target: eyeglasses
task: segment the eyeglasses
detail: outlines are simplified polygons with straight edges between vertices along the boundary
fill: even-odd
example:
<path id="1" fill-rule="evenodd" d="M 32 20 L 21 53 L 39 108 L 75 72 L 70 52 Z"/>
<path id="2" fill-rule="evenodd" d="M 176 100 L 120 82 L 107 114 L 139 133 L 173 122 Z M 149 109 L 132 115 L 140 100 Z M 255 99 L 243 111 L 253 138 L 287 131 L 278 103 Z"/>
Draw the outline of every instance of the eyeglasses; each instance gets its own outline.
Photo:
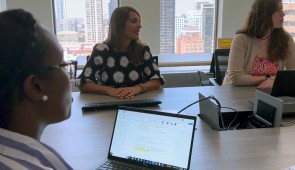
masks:
<path id="1" fill-rule="evenodd" d="M 63 69 L 69 74 L 70 78 L 70 79 L 74 79 L 76 78 L 77 62 L 78 61 L 71 60 L 69 61 L 68 61 L 64 63 L 59 65 L 55 65 L 48 67 L 44 68 L 47 69 L 57 69 L 61 68 Z"/>

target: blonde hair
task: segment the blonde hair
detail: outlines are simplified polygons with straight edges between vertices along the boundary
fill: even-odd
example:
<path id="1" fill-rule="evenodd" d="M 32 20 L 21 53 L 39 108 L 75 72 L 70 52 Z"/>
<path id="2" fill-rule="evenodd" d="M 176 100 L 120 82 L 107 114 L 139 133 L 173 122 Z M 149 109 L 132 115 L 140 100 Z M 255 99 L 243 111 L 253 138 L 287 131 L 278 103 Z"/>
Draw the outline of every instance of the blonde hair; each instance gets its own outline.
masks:
<path id="1" fill-rule="evenodd" d="M 124 7 L 119 7 L 114 10 L 111 16 L 109 27 L 109 31 L 107 39 L 103 42 L 105 43 L 116 48 L 119 48 L 121 44 L 123 37 L 123 35 L 127 19 L 128 19 L 130 12 L 135 12 L 140 18 L 140 14 L 133 8 L 129 6 L 122 6 Z M 136 65 L 138 65 L 142 63 L 144 54 L 143 53 L 143 42 L 139 39 L 137 40 L 132 40 L 128 47 L 128 53 L 130 57 L 131 62 Z"/>

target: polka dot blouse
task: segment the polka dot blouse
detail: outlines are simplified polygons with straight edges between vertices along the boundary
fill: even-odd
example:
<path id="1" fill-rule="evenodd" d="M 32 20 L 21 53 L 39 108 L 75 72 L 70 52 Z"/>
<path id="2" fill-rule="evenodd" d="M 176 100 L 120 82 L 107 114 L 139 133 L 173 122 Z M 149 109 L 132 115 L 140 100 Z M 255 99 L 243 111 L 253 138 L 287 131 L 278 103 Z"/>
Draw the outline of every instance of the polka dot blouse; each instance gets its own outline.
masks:
<path id="1" fill-rule="evenodd" d="M 116 51 L 111 47 L 106 44 L 99 43 L 94 46 L 93 51 L 81 74 L 78 78 L 76 84 L 78 86 L 87 82 L 91 82 L 102 85 L 114 87 L 116 88 L 121 87 L 128 87 L 136 85 L 152 79 L 159 79 L 162 85 L 165 83 L 164 79 L 160 73 L 159 69 L 157 65 L 153 60 L 150 50 L 148 46 L 144 46 L 143 56 L 144 55 L 142 64 L 136 65 L 131 62 L 129 57 L 128 52 L 120 52 Z"/>

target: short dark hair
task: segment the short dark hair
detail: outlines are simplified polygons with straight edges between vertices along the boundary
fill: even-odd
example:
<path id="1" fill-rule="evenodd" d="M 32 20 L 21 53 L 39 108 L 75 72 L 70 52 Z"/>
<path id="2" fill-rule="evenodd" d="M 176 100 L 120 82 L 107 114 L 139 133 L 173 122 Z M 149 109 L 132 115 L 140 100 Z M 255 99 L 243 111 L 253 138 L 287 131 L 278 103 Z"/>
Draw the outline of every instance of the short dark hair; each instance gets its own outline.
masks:
<path id="1" fill-rule="evenodd" d="M 38 25 L 36 20 L 31 13 L 26 11 L 22 9 L 12 9 L 0 13 L 0 81 L 0 127 L 4 127 L 8 126 L 9 116 L 13 108 L 12 104 L 14 99 L 18 98 L 19 100 L 23 100 L 25 96 L 23 89 L 23 83 L 25 79 L 29 74 L 34 73 L 42 67 L 46 50 L 46 48 L 43 42 L 43 37 L 38 35 Z"/>

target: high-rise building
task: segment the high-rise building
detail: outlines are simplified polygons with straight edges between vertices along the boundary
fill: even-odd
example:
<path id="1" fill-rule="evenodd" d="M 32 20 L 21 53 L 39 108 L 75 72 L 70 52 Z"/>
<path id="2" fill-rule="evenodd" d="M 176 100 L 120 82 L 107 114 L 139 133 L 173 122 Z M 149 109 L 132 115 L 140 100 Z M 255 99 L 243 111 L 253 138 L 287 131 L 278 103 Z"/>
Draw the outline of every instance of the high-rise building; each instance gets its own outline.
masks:
<path id="1" fill-rule="evenodd" d="M 160 0 L 160 53 L 175 53 L 175 0 Z"/>
<path id="2" fill-rule="evenodd" d="M 184 32 L 176 41 L 176 52 L 177 54 L 188 53 L 199 53 L 204 51 L 204 45 L 203 40 L 201 40 L 198 33 L 194 31 L 191 32 L 187 31 L 188 32 Z"/>
<path id="3" fill-rule="evenodd" d="M 285 30 L 289 32 L 293 38 L 294 40 L 295 36 L 295 3 L 289 3 L 287 4 L 283 4 L 283 8 L 285 13 L 284 21 L 283 25 L 284 25 Z"/>
<path id="4" fill-rule="evenodd" d="M 180 15 L 176 15 L 175 18 L 175 37 L 178 38 L 181 34 L 181 32 L 185 24 L 186 19 L 186 15 L 184 14 Z"/>
<path id="5" fill-rule="evenodd" d="M 108 11 L 109 18 L 107 19 L 110 19 L 111 15 L 114 10 L 114 9 L 118 7 L 118 0 L 110 0 L 109 4 L 107 5 L 109 5 L 108 8 L 109 8 Z"/>
<path id="6" fill-rule="evenodd" d="M 214 25 L 215 15 L 214 4 L 210 3 L 205 3 L 201 5 L 203 9 L 202 11 L 203 15 L 202 28 L 203 26 L 202 33 L 204 35 L 202 35 L 204 42 L 204 52 L 206 52 L 210 53 L 213 51 L 214 47 Z"/>
<path id="7" fill-rule="evenodd" d="M 6 10 L 6 0 L 0 0 L 0 12 Z"/>
<path id="8" fill-rule="evenodd" d="M 91 43 L 98 43 L 103 42 L 104 38 L 103 10 L 102 0 L 86 0 L 85 3 L 85 13 L 86 17 L 85 24 L 85 34 L 86 42 Z"/>
<path id="9" fill-rule="evenodd" d="M 55 10 L 55 16 L 56 20 L 65 19 L 66 17 L 66 10 L 65 12 L 66 8 L 66 6 L 65 2 L 66 4 L 65 0 L 54 0 Z"/>
<path id="10" fill-rule="evenodd" d="M 62 20 L 66 19 L 66 4 L 65 0 L 54 0 L 54 4 L 55 8 L 54 8 L 56 23 L 56 31 L 58 32 L 62 31 L 66 31 L 68 30 L 64 30 L 62 26 Z"/>

